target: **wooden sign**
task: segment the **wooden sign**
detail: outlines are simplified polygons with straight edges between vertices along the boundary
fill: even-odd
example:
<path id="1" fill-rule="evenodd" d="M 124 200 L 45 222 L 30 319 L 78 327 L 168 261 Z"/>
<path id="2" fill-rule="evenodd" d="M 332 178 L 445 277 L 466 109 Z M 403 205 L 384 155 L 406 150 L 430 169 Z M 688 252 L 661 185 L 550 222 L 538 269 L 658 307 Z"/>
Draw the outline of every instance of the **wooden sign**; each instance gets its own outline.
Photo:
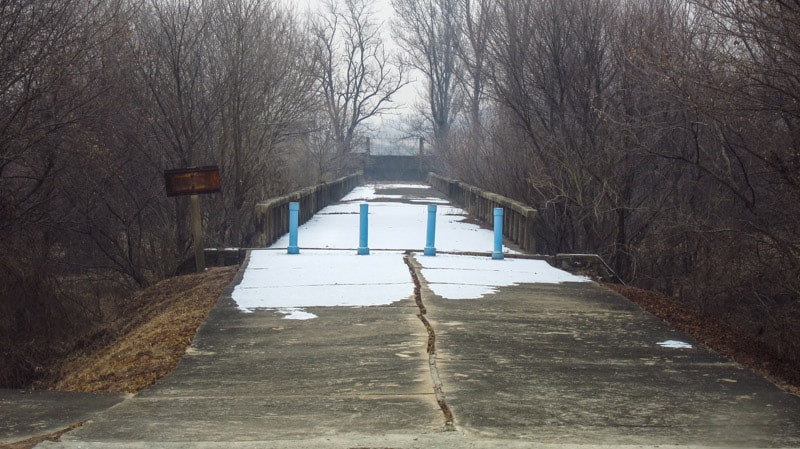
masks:
<path id="1" fill-rule="evenodd" d="M 218 192 L 221 190 L 220 183 L 220 175 L 218 166 L 205 166 L 203 167 L 198 167 L 178 169 L 170 169 L 164 171 L 167 195 L 170 196 L 203 194 Z"/>

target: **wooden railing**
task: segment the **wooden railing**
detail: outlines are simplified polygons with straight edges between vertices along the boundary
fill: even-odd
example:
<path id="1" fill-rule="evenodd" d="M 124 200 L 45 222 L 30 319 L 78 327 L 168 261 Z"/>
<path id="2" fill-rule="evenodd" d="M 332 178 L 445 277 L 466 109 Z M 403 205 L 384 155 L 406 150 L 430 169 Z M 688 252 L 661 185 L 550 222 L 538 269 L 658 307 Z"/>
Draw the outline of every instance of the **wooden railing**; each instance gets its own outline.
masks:
<path id="1" fill-rule="evenodd" d="M 486 191 L 460 181 L 443 177 L 434 173 L 429 173 L 428 180 L 430 185 L 444 194 L 452 201 L 467 211 L 471 215 L 487 224 L 492 225 L 494 218 L 493 214 L 494 208 L 500 207 L 504 209 L 503 222 L 503 232 L 504 236 L 518 245 L 524 251 L 535 251 L 534 227 L 538 213 L 536 209 L 530 207 L 518 201 Z"/>
<path id="2" fill-rule="evenodd" d="M 363 174 L 359 172 L 351 175 L 329 182 L 306 188 L 287 195 L 271 199 L 257 204 L 255 208 L 255 221 L 256 231 L 255 246 L 260 247 L 269 246 L 282 236 L 289 232 L 289 202 L 296 202 L 300 203 L 299 216 L 299 224 L 307 222 L 317 211 L 339 200 L 361 183 Z"/>

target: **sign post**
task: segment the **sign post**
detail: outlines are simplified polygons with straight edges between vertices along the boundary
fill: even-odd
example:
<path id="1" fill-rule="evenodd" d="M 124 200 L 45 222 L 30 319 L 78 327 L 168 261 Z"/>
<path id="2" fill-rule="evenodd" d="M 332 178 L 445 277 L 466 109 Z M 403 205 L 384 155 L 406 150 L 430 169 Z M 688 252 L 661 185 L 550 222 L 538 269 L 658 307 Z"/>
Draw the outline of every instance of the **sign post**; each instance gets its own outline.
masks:
<path id="1" fill-rule="evenodd" d="M 205 270 L 204 248 L 202 226 L 202 217 L 200 205 L 199 194 L 206 194 L 220 191 L 220 175 L 218 166 L 199 167 L 165 170 L 164 174 L 167 196 L 190 195 L 192 210 L 192 227 L 196 268 L 199 274 Z"/>
<path id="2" fill-rule="evenodd" d="M 194 244 L 194 250 L 196 266 L 196 272 L 201 273 L 205 271 L 204 242 L 202 227 L 202 217 L 200 205 L 199 195 L 194 194 L 190 196 L 192 211 L 192 228 Z"/>

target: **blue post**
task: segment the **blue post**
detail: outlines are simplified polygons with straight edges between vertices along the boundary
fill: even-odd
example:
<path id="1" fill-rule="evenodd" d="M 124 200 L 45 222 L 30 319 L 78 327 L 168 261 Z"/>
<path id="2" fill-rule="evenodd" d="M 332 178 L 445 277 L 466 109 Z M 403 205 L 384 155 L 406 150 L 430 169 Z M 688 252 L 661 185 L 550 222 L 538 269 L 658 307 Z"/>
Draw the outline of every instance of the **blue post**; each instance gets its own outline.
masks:
<path id="1" fill-rule="evenodd" d="M 360 206 L 360 230 L 359 247 L 357 253 L 359 255 L 369 255 L 368 240 L 368 204 L 363 202 Z"/>
<path id="2" fill-rule="evenodd" d="M 436 217 L 437 205 L 428 205 L 428 213 L 427 230 L 426 245 L 424 249 L 424 256 L 436 256 L 435 239 Z"/>
<path id="3" fill-rule="evenodd" d="M 503 208 L 494 208 L 494 250 L 492 254 L 492 259 L 499 260 L 503 260 L 504 256 L 502 251 L 503 229 Z"/>
<path id="4" fill-rule="evenodd" d="M 287 249 L 287 254 L 299 254 L 298 239 L 299 208 L 299 202 L 290 202 L 289 207 L 290 214 L 289 219 L 289 245 Z"/>

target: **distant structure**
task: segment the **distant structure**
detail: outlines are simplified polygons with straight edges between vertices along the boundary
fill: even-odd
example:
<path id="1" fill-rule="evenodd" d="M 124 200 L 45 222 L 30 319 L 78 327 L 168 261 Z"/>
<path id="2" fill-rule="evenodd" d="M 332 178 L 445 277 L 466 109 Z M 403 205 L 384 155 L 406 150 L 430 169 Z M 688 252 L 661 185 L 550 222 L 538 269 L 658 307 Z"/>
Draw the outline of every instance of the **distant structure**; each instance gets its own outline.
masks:
<path id="1" fill-rule="evenodd" d="M 363 154 L 362 165 L 365 178 L 372 181 L 424 181 L 430 168 L 430 155 L 426 154 L 423 140 L 401 139 L 367 138 L 364 147 L 352 151 Z"/>

